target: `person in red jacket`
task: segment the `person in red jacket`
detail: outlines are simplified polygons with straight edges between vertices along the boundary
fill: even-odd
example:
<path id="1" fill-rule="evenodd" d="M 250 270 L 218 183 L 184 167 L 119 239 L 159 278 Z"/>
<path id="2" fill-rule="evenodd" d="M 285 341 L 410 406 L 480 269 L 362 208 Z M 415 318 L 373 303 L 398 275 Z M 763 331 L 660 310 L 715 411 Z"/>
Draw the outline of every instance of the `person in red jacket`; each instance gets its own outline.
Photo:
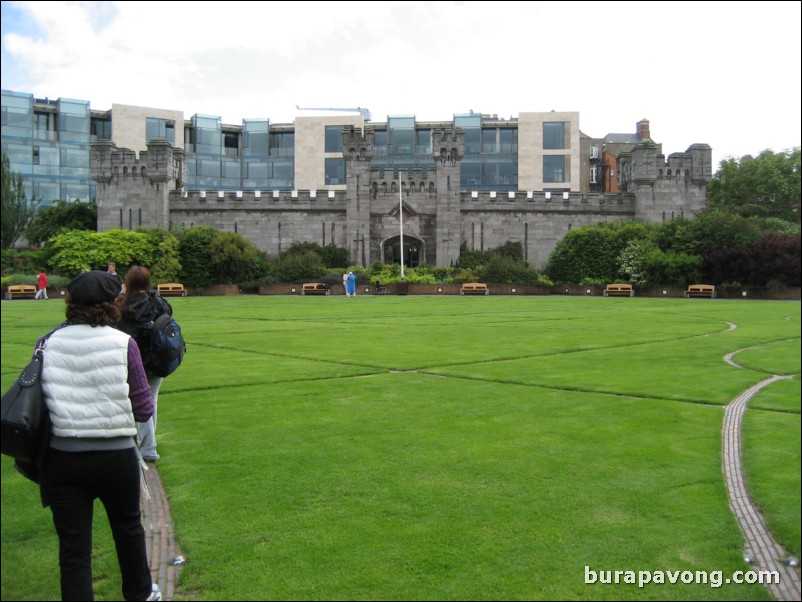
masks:
<path id="1" fill-rule="evenodd" d="M 43 268 L 39 274 L 38 278 L 37 287 L 37 291 L 34 299 L 38 299 L 42 298 L 46 300 L 48 299 L 47 292 L 48 281 L 46 272 Z"/>

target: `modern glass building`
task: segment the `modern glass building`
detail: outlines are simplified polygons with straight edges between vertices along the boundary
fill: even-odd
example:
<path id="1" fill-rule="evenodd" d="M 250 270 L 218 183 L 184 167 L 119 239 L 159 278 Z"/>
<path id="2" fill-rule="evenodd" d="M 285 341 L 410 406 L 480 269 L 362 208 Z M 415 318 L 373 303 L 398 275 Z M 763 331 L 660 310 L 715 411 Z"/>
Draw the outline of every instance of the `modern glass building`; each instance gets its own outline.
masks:
<path id="1" fill-rule="evenodd" d="M 29 93 L 2 90 L 2 151 L 8 154 L 12 170 L 22 175 L 27 194 L 41 199 L 44 207 L 57 199 L 95 201 L 95 185 L 90 176 L 90 144 L 97 140 L 111 140 L 119 147 L 141 152 L 152 139 L 163 139 L 186 152 L 187 180 L 182 187 L 191 190 L 249 190 L 344 189 L 347 177 L 341 138 L 342 127 L 370 125 L 376 139 L 371 165 L 379 170 L 420 168 L 424 173 L 436 163 L 432 153 L 432 132 L 444 128 L 460 128 L 464 131 L 465 149 L 461 163 L 460 188 L 468 191 L 616 191 L 615 170 L 616 154 L 649 139 L 648 121 L 639 122 L 636 133 L 593 139 L 580 132 L 578 112 L 530 112 L 506 119 L 482 113 L 455 114 L 449 121 L 418 122 L 413 115 L 387 117 L 387 122 L 372 122 L 366 109 L 318 111 L 313 115 L 300 112 L 292 124 L 272 123 L 268 118 L 246 119 L 239 125 L 223 124 L 220 116 L 196 114 L 186 120 L 183 111 L 114 104 L 110 110 L 94 110 L 86 100 L 35 98 Z"/>
<path id="2" fill-rule="evenodd" d="M 21 173 L 28 198 L 41 198 L 45 206 L 56 199 L 63 199 L 87 201 L 95 199 L 94 186 L 90 176 L 89 152 L 92 139 L 110 135 L 110 123 L 104 119 L 93 120 L 90 115 L 89 101 L 68 99 L 34 99 L 32 95 L 2 90 L 2 151 L 8 155 L 12 171 Z"/>

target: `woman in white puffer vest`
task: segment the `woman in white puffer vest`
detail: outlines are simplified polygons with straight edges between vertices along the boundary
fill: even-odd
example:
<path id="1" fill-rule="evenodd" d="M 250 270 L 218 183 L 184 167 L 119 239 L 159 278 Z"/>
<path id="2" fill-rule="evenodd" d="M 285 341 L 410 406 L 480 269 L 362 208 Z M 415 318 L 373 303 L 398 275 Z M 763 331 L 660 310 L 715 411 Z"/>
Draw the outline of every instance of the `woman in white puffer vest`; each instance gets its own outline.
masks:
<path id="1" fill-rule="evenodd" d="M 153 413 L 153 402 L 137 343 L 113 326 L 120 320 L 119 299 L 122 284 L 114 275 L 100 271 L 83 272 L 71 281 L 67 289 L 66 322 L 47 338 L 44 354 L 42 385 L 52 424 L 52 438 L 40 472 L 40 488 L 43 505 L 50 507 L 58 536 L 62 600 L 93 600 L 92 577 L 92 520 L 94 500 L 99 498 L 104 505 L 115 542 L 122 579 L 122 595 L 125 600 L 160 600 L 161 592 L 151 579 L 140 507 L 141 466 L 135 439 L 137 422 L 146 422 Z"/>

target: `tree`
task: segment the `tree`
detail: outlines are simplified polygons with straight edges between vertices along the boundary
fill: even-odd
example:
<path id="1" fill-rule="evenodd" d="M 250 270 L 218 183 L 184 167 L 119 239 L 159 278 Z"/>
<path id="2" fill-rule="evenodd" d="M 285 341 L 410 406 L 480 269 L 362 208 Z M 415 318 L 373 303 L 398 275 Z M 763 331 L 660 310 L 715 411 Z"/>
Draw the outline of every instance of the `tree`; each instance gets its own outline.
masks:
<path id="1" fill-rule="evenodd" d="M 28 201 L 25 191 L 21 175 L 11 171 L 10 160 L 4 152 L 2 158 L 2 195 L 1 234 L 0 247 L 4 249 L 10 249 L 24 232 L 34 216 L 39 201 L 35 197 Z"/>
<path id="2" fill-rule="evenodd" d="M 29 224 L 25 231 L 25 235 L 30 243 L 43 243 L 59 233 L 71 230 L 82 230 L 97 231 L 97 208 L 94 203 L 77 201 L 73 202 L 61 200 L 57 200 L 53 205 L 40 209 Z"/>
<path id="3" fill-rule="evenodd" d="M 749 155 L 743 157 L 739 160 L 732 158 L 722 161 L 718 170 L 709 184 L 707 192 L 707 207 L 717 208 L 744 216 L 774 217 L 796 223 L 800 222 L 800 190 L 802 186 L 800 176 L 800 146 L 776 154 L 770 150 L 764 150 L 756 158 Z"/>

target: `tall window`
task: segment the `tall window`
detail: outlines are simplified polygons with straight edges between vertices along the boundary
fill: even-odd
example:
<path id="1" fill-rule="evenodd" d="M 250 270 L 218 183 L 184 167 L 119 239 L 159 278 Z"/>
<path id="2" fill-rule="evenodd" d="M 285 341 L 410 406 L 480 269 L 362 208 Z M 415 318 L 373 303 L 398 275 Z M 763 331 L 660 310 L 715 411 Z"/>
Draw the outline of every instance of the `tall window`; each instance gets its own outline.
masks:
<path id="1" fill-rule="evenodd" d="M 543 157 L 543 179 L 544 183 L 558 183 L 567 182 L 567 157 L 560 155 L 548 155 Z"/>
<path id="2" fill-rule="evenodd" d="M 224 155 L 228 157 L 239 157 L 239 132 L 234 132 L 226 131 L 222 133 L 223 139 L 223 145 Z"/>
<path id="3" fill-rule="evenodd" d="M 415 153 L 422 155 L 431 155 L 432 151 L 431 129 L 422 129 L 420 130 L 416 130 L 416 144 Z"/>
<path id="4" fill-rule="evenodd" d="M 387 154 L 388 134 L 387 130 L 376 130 L 374 138 L 374 156 L 384 156 Z"/>
<path id="5" fill-rule="evenodd" d="M 92 140 L 112 140 L 112 124 L 110 119 L 92 119 L 91 124 L 91 132 Z"/>
<path id="6" fill-rule="evenodd" d="M 290 131 L 283 131 L 281 132 L 271 132 L 269 135 L 269 155 L 272 157 L 290 157 L 294 156 L 294 132 Z"/>
<path id="7" fill-rule="evenodd" d="M 325 185 L 338 185 L 345 184 L 345 162 L 344 158 L 325 158 Z"/>
<path id="8" fill-rule="evenodd" d="M 343 126 L 325 126 L 325 153 L 342 152 L 342 134 Z"/>
<path id="9" fill-rule="evenodd" d="M 566 148 L 565 141 L 565 123 L 561 122 L 545 122 L 543 125 L 543 149 L 561 149 Z"/>
<path id="10" fill-rule="evenodd" d="M 243 120 L 243 143 L 242 148 L 244 157 L 267 157 L 269 145 L 269 120 L 265 119 L 254 119 L 252 120 Z"/>

